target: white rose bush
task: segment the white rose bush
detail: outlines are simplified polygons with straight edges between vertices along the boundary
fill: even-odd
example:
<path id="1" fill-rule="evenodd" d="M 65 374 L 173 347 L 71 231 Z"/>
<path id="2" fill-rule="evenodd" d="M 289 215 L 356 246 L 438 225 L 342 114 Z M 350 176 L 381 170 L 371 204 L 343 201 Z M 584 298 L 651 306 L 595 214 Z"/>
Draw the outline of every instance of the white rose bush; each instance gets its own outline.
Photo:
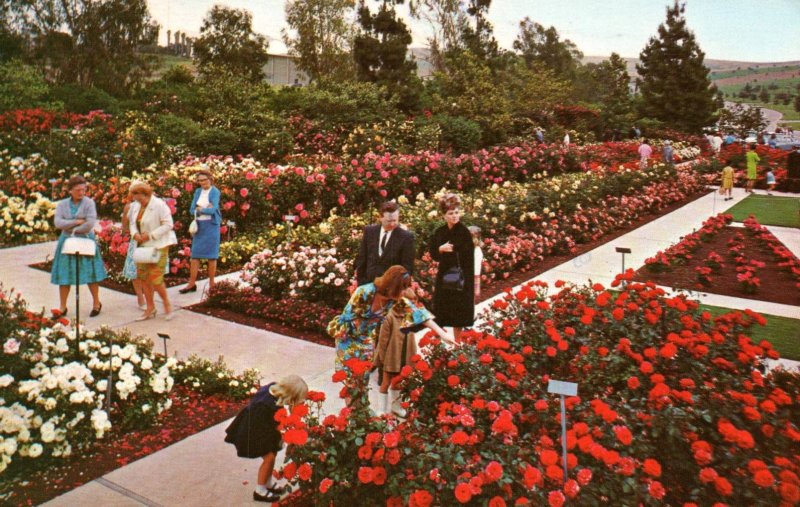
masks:
<path id="1" fill-rule="evenodd" d="M 258 381 L 257 371 L 250 370 L 238 376 L 227 368 L 221 358 L 215 363 L 194 357 L 185 363 L 154 353 L 152 343 L 148 338 L 132 336 L 128 331 L 115 331 L 104 327 L 94 331 L 83 331 L 78 342 L 74 329 L 29 311 L 22 297 L 11 295 L 0 288 L 0 373 L 0 478 L 10 466 L 30 460 L 65 458 L 86 450 L 97 440 L 112 438 L 120 432 L 147 428 L 157 423 L 159 415 L 172 406 L 176 383 L 205 396 L 216 394 L 235 399 L 243 399 L 255 392 Z"/>

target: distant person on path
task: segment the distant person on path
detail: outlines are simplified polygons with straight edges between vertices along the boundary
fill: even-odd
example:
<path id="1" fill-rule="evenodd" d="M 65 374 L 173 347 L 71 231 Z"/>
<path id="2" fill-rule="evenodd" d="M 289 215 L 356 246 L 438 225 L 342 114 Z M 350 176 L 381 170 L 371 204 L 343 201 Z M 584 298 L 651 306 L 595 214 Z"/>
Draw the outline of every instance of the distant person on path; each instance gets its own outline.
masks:
<path id="1" fill-rule="evenodd" d="M 84 237 L 95 241 L 93 230 L 97 219 L 96 204 L 91 198 L 86 197 L 87 182 L 80 174 L 69 178 L 68 187 L 70 196 L 57 203 L 54 220 L 55 227 L 61 231 L 56 248 L 51 270 L 51 283 L 59 286 L 59 309 L 53 312 L 56 317 L 64 317 L 67 313 L 67 302 L 71 286 L 76 284 L 76 269 L 75 256 L 62 253 L 64 242 L 71 236 Z M 99 285 L 107 276 L 99 248 L 96 248 L 94 257 L 78 256 L 80 277 L 77 281 L 78 285 L 88 285 L 93 301 L 90 317 L 99 316 L 102 306 L 99 296 Z"/>
<path id="2" fill-rule="evenodd" d="M 563 142 L 566 148 L 567 147 L 570 145 L 570 136 L 568 131 L 567 131 L 563 139 Z"/>
<path id="3" fill-rule="evenodd" d="M 769 147 L 773 149 L 777 149 L 777 137 L 775 133 L 772 133 L 770 137 L 768 143 Z"/>
<path id="4" fill-rule="evenodd" d="M 671 165 L 674 164 L 674 151 L 670 140 L 665 140 L 662 152 L 664 162 Z"/>
<path id="5" fill-rule="evenodd" d="M 712 149 L 717 156 L 720 152 L 723 145 L 723 140 L 718 131 L 711 137 L 711 141 Z"/>
<path id="6" fill-rule="evenodd" d="M 359 286 L 372 282 L 386 271 L 390 266 L 401 265 L 413 276 L 415 253 L 415 238 L 413 234 L 399 226 L 400 212 L 399 204 L 394 201 L 389 201 L 382 204 L 379 210 L 380 214 L 380 224 L 375 224 L 365 227 L 359 251 L 355 263 L 356 278 Z"/>
<path id="7" fill-rule="evenodd" d="M 632 139 L 639 139 L 641 136 L 641 130 L 636 125 L 632 125 L 630 132 L 630 135 Z"/>
<path id="8" fill-rule="evenodd" d="M 800 144 L 796 144 L 793 151 L 790 152 L 787 157 L 787 190 L 791 192 L 800 192 Z"/>
<path id="9" fill-rule="evenodd" d="M 757 165 L 760 160 L 760 158 L 756 152 L 756 144 L 750 144 L 746 156 L 746 172 L 747 180 L 746 193 L 752 193 L 757 177 Z"/>
<path id="10" fill-rule="evenodd" d="M 122 276 L 126 279 L 131 281 L 137 298 L 137 304 L 140 309 L 145 310 L 146 304 L 141 280 L 138 279 L 135 263 L 133 259 L 133 253 L 138 245 L 131 235 L 128 244 L 127 252 L 122 271 Z M 128 197 L 129 201 L 124 207 L 121 219 L 123 233 L 130 233 L 130 209 L 132 202 L 132 198 L 129 193 Z"/>
<path id="11" fill-rule="evenodd" d="M 535 135 L 539 143 L 542 144 L 545 142 L 543 129 L 539 128 L 537 128 L 535 132 Z"/>
<path id="12" fill-rule="evenodd" d="M 346 362 L 353 357 L 366 361 L 373 361 L 375 345 L 378 341 L 378 334 L 384 320 L 393 310 L 402 314 L 403 330 L 413 331 L 426 327 L 432 330 L 445 341 L 452 342 L 452 338 L 434 321 L 434 317 L 428 310 L 402 295 L 411 286 L 412 280 L 410 273 L 402 266 L 395 264 L 373 282 L 357 287 L 341 314 L 330 321 L 327 327 L 328 334 L 335 339 L 336 347 L 335 370 L 346 370 Z"/>
<path id="13" fill-rule="evenodd" d="M 278 382 L 274 382 L 260 388 L 252 398 L 246 407 L 242 409 L 227 428 L 224 441 L 235 445 L 238 457 L 251 458 L 263 458 L 258 470 L 256 488 L 253 494 L 253 501 L 272 503 L 280 500 L 283 489 L 276 487 L 273 477 L 273 472 L 276 456 L 282 447 L 282 437 L 274 417 L 280 408 L 285 407 L 289 410 L 305 401 L 308 394 L 308 386 L 302 378 L 296 375 L 289 375 Z"/>
<path id="14" fill-rule="evenodd" d="M 444 218 L 445 224 L 436 229 L 429 243 L 429 251 L 433 259 L 439 263 L 433 295 L 433 309 L 438 324 L 443 327 L 448 326 L 453 327 L 456 342 L 460 339 L 462 328 L 472 326 L 474 322 L 474 242 L 469 230 L 461 221 L 461 200 L 457 195 L 450 193 L 443 196 L 439 202 L 440 211 Z M 463 287 L 457 288 L 444 283 L 443 278 L 448 271 L 455 272 L 458 268 L 463 275 Z"/>
<path id="15" fill-rule="evenodd" d="M 772 191 L 776 185 L 776 179 L 774 174 L 771 168 L 769 168 L 766 177 L 767 191 L 767 195 L 772 195 Z"/>
<path id="16" fill-rule="evenodd" d="M 158 293 L 163 303 L 166 320 L 171 320 L 173 316 L 172 309 L 164 280 L 164 275 L 167 268 L 169 247 L 178 243 L 173 228 L 173 221 L 170 209 L 164 201 L 154 195 L 152 189 L 147 183 L 138 182 L 131 185 L 130 192 L 134 200 L 130 210 L 132 219 L 130 225 L 132 237 L 137 243 L 137 249 L 146 248 L 152 248 L 158 251 L 156 262 L 136 263 L 138 277 L 142 281 L 146 303 L 146 310 L 136 321 L 152 319 L 156 316 L 154 293 Z"/>
<path id="17" fill-rule="evenodd" d="M 726 136 L 724 140 L 724 145 L 729 146 L 727 145 L 731 145 L 735 143 L 736 139 L 733 133 L 729 132 Z"/>
<path id="18" fill-rule="evenodd" d="M 640 169 L 646 169 L 648 166 L 648 161 L 652 153 L 652 148 L 649 144 L 648 139 L 643 139 L 641 144 L 638 149 L 638 152 L 640 156 Z"/>
<path id="19" fill-rule="evenodd" d="M 196 280 L 198 276 L 200 259 L 208 260 L 209 291 L 214 288 L 220 245 L 220 232 L 222 220 L 220 209 L 220 200 L 221 192 L 214 186 L 211 172 L 203 170 L 196 173 L 196 182 L 199 186 L 195 191 L 189 212 L 196 221 L 198 228 L 192 239 L 190 270 L 190 277 L 185 287 L 178 291 L 182 294 L 197 291 Z"/>
<path id="20" fill-rule="evenodd" d="M 734 174 L 735 172 L 730 159 L 727 164 L 723 169 L 721 177 L 721 193 L 725 196 L 724 200 L 727 201 L 733 199 L 732 195 L 732 191 L 734 182 Z"/>

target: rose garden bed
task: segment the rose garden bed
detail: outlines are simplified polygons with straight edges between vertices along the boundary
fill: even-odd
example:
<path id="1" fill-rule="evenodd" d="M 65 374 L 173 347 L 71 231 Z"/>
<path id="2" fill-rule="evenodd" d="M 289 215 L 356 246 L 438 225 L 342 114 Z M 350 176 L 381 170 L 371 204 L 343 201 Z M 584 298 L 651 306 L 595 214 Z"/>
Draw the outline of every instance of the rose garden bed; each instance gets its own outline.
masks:
<path id="1" fill-rule="evenodd" d="M 30 312 L 21 298 L 0 290 L 0 334 L 3 348 L 0 361 L 0 503 L 25 505 L 42 502 L 232 416 L 258 386 L 258 372 L 250 369 L 237 376 L 226 367 L 221 358 L 214 362 L 195 357 L 180 361 L 154 353 L 151 340 L 106 328 L 82 333 L 79 343 L 65 320 L 53 321 L 41 314 Z"/>
<path id="2" fill-rule="evenodd" d="M 791 305 L 800 306 L 800 261 L 765 228 L 761 226 L 751 217 L 744 228 L 723 226 L 730 221 L 730 215 L 719 215 L 706 222 L 703 229 L 686 237 L 679 243 L 649 259 L 636 273 L 634 279 L 638 281 L 652 280 L 660 285 L 671 287 Z M 715 227 L 708 229 L 711 222 L 716 222 Z"/>
<path id="3" fill-rule="evenodd" d="M 222 283 L 217 291 L 209 298 L 187 308 L 189 310 L 260 329 L 264 329 L 327 346 L 333 346 L 334 342 L 324 331 L 324 327 L 330 319 L 340 311 L 335 308 L 317 308 L 317 311 L 307 311 L 313 316 L 322 316 L 294 325 L 283 323 L 281 318 L 296 305 L 291 300 L 274 304 L 271 299 L 240 289 L 229 283 Z M 640 218 L 626 226 L 620 228 L 589 242 L 577 245 L 570 253 L 549 256 L 537 263 L 532 269 L 519 271 L 510 274 L 507 278 L 485 282 L 481 289 L 481 301 L 489 299 L 544 272 L 572 259 L 577 259 L 584 254 L 625 234 L 659 217 L 667 214 L 705 195 L 705 192 L 699 192 Z M 279 311 L 273 319 L 265 318 L 265 307 L 275 306 Z M 307 309 L 297 310 L 306 313 Z"/>
<path id="4" fill-rule="evenodd" d="M 764 319 L 751 311 L 733 312 L 714 318 L 685 296 L 669 297 L 654 284 L 631 281 L 631 270 L 612 284 L 613 292 L 601 285 L 575 286 L 558 282 L 552 294 L 542 282 L 532 283 L 492 304 L 481 329 L 466 334 L 467 344 L 448 349 L 429 337 L 422 338 L 423 353 L 402 369 L 400 383 L 407 401 L 408 418 L 377 416 L 368 409 L 363 375 L 372 365 L 352 358 L 332 380 L 346 384 L 341 393 L 352 398 L 353 404 L 331 415 L 303 407 L 277 415 L 289 448 L 281 476 L 299 489 L 284 505 L 368 504 L 393 506 L 470 505 L 645 505 L 797 505 L 800 501 L 798 405 L 800 401 L 800 374 L 777 370 L 765 374 L 764 359 L 779 357 L 767 341 L 756 343 L 748 338 L 750 328 Z M 567 397 L 567 479 L 562 473 L 559 399 L 546 393 L 549 378 L 578 382 L 578 396 Z"/>

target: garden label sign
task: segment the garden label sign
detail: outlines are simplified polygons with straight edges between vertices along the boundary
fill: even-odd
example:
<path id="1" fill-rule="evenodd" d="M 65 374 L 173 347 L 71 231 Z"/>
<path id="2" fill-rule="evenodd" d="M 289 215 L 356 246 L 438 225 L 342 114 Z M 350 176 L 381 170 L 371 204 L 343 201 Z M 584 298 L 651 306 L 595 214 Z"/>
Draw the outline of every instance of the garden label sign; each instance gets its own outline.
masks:
<path id="1" fill-rule="evenodd" d="M 548 393 L 560 395 L 561 418 L 562 434 L 562 457 L 564 473 L 564 482 L 568 481 L 567 462 L 567 442 L 566 419 L 565 396 L 576 396 L 578 384 L 570 382 L 556 380 L 550 379 L 548 383 Z"/>

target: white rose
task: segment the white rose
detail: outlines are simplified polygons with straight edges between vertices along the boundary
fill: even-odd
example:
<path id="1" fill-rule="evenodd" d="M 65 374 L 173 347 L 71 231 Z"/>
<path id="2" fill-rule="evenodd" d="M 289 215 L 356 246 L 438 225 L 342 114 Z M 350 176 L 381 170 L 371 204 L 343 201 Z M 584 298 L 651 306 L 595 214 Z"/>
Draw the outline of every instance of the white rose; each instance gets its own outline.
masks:
<path id="1" fill-rule="evenodd" d="M 43 452 L 43 448 L 42 444 L 34 443 L 28 449 L 27 453 L 29 457 L 35 458 L 39 457 L 42 453 Z"/>
<path id="2" fill-rule="evenodd" d="M 9 385 L 14 381 L 14 377 L 9 374 L 4 374 L 6 375 L 0 376 L 0 387 L 6 387 Z"/>

